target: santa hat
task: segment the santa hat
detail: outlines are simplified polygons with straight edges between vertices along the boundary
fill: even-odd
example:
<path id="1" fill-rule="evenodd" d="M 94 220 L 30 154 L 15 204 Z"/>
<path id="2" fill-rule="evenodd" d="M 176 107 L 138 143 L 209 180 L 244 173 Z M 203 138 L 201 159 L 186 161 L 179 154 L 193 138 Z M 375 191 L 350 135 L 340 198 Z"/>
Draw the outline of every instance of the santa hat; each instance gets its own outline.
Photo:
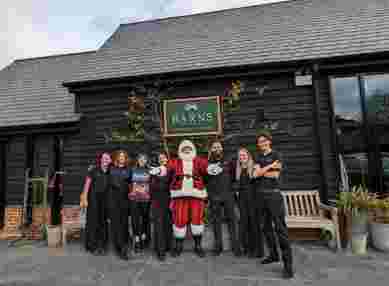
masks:
<path id="1" fill-rule="evenodd" d="M 178 149 L 178 153 L 180 154 L 183 153 L 183 149 L 186 147 L 190 147 L 192 150 L 194 158 L 197 154 L 196 148 L 194 144 L 191 141 L 187 140 L 183 140 L 180 144 Z"/>

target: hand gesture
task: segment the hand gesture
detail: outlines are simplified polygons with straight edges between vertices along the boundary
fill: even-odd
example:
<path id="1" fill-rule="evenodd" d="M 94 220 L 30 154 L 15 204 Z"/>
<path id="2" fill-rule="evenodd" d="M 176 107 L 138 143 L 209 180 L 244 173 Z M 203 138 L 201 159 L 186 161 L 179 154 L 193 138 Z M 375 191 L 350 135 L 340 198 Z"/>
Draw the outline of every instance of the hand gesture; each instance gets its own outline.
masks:
<path id="1" fill-rule="evenodd" d="M 82 208 L 83 209 L 88 207 L 87 193 L 82 192 L 80 195 L 80 208 Z"/>
<path id="2" fill-rule="evenodd" d="M 154 175 L 155 176 L 160 175 L 161 171 L 160 167 L 152 167 L 149 172 L 150 175 Z"/>
<path id="3" fill-rule="evenodd" d="M 271 165 L 272 165 L 272 168 L 277 169 L 281 169 L 281 162 L 278 160 L 274 161 Z"/>
<path id="4" fill-rule="evenodd" d="M 260 165 L 256 164 L 255 164 L 253 168 L 253 176 L 254 178 L 259 177 L 259 174 L 258 174 L 260 167 Z"/>

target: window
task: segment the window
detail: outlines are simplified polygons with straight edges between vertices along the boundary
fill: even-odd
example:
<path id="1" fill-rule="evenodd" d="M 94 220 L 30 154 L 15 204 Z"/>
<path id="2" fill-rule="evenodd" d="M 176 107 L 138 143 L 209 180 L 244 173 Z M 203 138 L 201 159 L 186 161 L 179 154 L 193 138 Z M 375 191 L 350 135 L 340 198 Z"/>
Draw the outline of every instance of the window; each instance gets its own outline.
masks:
<path id="1" fill-rule="evenodd" d="M 367 160 L 367 147 L 364 135 L 363 122 L 363 116 L 359 84 L 359 80 L 357 77 L 333 78 L 331 82 L 333 97 L 337 140 L 337 150 L 342 155 L 348 175 L 350 185 L 366 184 L 368 179 Z"/>
<path id="2" fill-rule="evenodd" d="M 333 105 L 336 126 L 337 142 L 337 150 L 343 157 L 351 186 L 355 185 L 364 184 L 373 192 L 385 192 L 389 191 L 389 74 L 373 75 L 359 77 L 353 77 L 335 78 L 331 79 L 331 84 L 334 107 Z"/>

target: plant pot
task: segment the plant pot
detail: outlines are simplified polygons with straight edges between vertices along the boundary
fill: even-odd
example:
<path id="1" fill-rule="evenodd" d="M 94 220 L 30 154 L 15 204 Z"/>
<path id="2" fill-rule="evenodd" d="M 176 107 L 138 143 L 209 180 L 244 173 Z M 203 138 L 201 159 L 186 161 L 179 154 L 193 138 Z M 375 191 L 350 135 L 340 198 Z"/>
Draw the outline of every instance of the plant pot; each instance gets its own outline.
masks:
<path id="1" fill-rule="evenodd" d="M 389 252 L 389 224 L 376 222 L 372 222 L 370 226 L 371 236 L 372 243 L 375 248 L 381 251 Z"/>
<path id="2" fill-rule="evenodd" d="M 61 239 L 62 235 L 61 228 L 60 226 L 48 226 L 47 229 L 47 237 L 48 247 L 59 247 L 61 243 Z"/>
<path id="3" fill-rule="evenodd" d="M 346 211 L 340 210 L 338 214 L 339 224 L 339 228 L 341 244 L 342 248 L 345 249 L 349 247 L 349 245 L 351 238 L 351 213 Z"/>
<path id="4" fill-rule="evenodd" d="M 336 249 L 337 245 L 336 243 L 336 239 L 331 239 L 327 241 L 327 244 L 328 248 L 332 249 Z"/>
<path id="5" fill-rule="evenodd" d="M 352 219 L 351 232 L 354 234 L 364 234 L 368 233 L 368 214 L 367 210 L 362 210 L 364 211 L 360 211 L 357 213 L 352 215 Z"/>
<path id="6" fill-rule="evenodd" d="M 367 252 L 367 234 L 355 234 L 355 232 L 352 236 L 351 247 L 352 249 L 352 253 L 356 255 L 365 255 Z"/>

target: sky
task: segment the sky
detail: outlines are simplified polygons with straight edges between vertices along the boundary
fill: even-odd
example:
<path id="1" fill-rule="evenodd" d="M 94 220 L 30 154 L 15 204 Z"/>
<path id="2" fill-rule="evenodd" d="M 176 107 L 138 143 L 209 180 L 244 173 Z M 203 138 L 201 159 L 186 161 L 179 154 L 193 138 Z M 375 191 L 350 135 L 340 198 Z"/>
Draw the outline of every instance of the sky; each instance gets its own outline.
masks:
<path id="1" fill-rule="evenodd" d="M 89 0 L 0 0 L 0 69 L 10 64 L 13 60 L 27 58 L 93 50 L 99 48 L 121 23 L 126 23 L 163 17 L 184 15 L 273 2 L 280 2 L 280 0 L 142 0 L 111 0 L 107 1 Z"/>

